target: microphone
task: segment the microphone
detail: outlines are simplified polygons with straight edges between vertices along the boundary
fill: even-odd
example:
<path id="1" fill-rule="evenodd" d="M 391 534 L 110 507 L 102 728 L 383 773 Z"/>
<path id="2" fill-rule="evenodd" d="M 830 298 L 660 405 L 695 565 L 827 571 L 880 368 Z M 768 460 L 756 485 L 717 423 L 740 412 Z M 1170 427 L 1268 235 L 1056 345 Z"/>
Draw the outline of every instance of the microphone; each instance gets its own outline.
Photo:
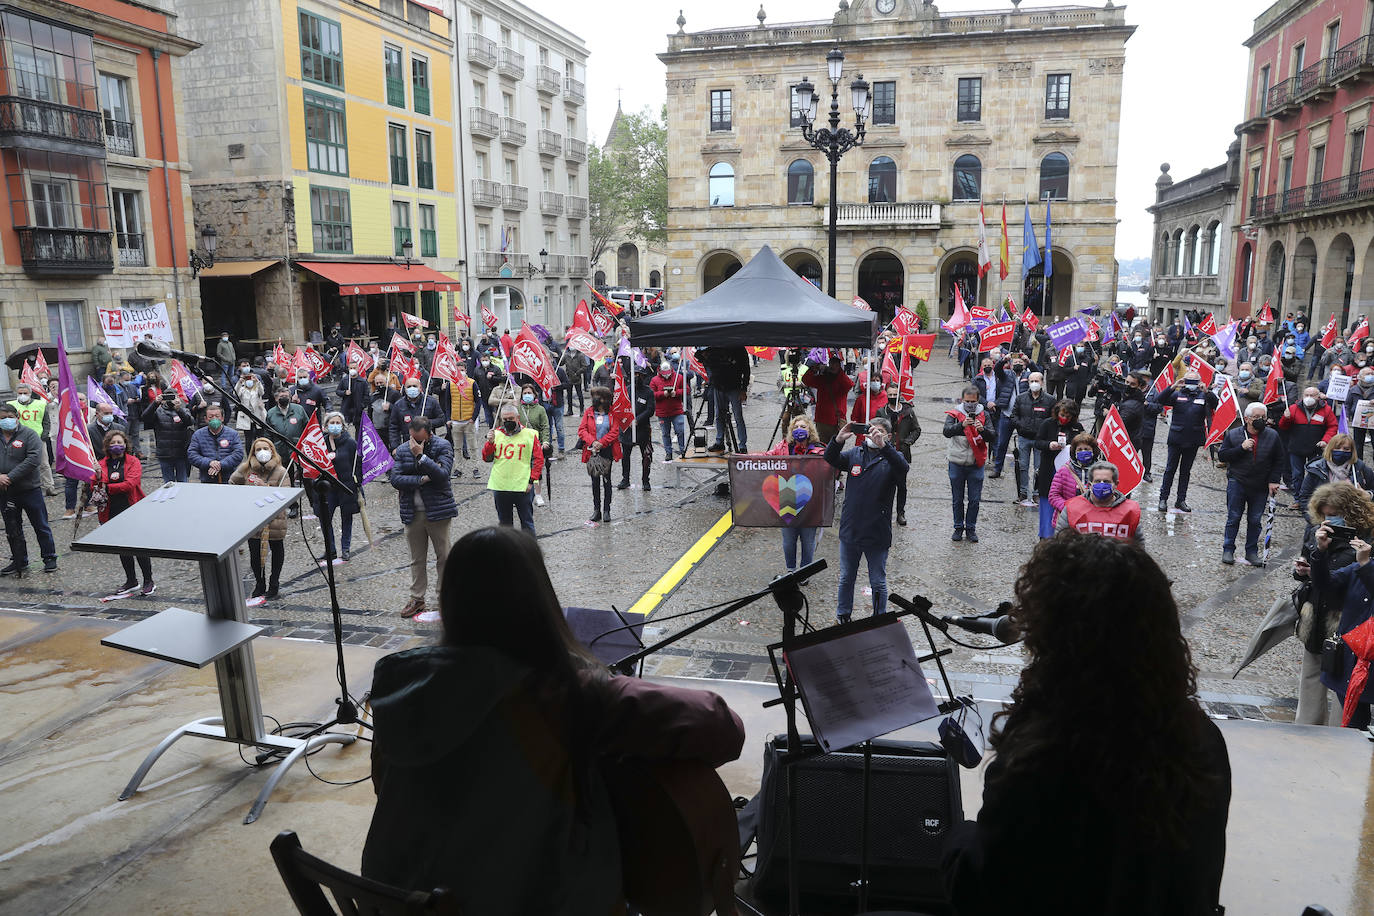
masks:
<path id="1" fill-rule="evenodd" d="M 209 358 L 201 354 L 175 349 L 163 342 L 152 339 L 144 339 L 137 342 L 135 348 L 137 353 L 146 358 L 157 360 L 178 359 L 190 366 L 199 367 L 200 363 Z"/>
<path id="2" fill-rule="evenodd" d="M 1019 629 L 1008 614 L 990 617 L 968 616 L 953 616 L 942 618 L 947 623 L 969 632 L 990 636 L 1003 643 L 1014 643 L 1020 636 Z"/>

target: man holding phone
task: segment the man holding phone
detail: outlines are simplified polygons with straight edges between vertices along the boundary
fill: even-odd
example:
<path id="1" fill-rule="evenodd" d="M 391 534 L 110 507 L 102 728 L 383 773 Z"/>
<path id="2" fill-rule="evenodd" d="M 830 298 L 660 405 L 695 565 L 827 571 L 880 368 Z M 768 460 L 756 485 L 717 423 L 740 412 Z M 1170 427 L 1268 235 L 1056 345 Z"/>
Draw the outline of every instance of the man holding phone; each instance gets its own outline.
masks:
<path id="1" fill-rule="evenodd" d="M 898 481 L 908 473 L 909 464 L 891 442 L 892 429 L 887 419 L 877 417 L 867 424 L 865 444 L 846 448 L 858 436 L 860 424 L 850 423 L 828 444 L 825 455 L 827 462 L 849 478 L 848 494 L 844 501 L 839 534 L 840 577 L 836 614 L 840 624 L 851 620 L 854 589 L 860 557 L 866 558 L 875 614 L 885 613 L 887 595 L 886 562 L 891 542 L 891 522 L 893 503 Z"/>
<path id="2" fill-rule="evenodd" d="M 1266 500 L 1278 491 L 1284 460 L 1284 451 L 1277 432 L 1268 427 L 1266 405 L 1257 402 L 1246 407 L 1243 426 L 1226 432 L 1218 451 L 1218 459 L 1228 464 L 1227 497 L 1227 517 L 1223 541 L 1222 564 L 1233 565 L 1235 561 L 1235 543 L 1242 514 L 1247 516 L 1245 559 L 1252 566 L 1259 566 L 1258 538 Z"/>

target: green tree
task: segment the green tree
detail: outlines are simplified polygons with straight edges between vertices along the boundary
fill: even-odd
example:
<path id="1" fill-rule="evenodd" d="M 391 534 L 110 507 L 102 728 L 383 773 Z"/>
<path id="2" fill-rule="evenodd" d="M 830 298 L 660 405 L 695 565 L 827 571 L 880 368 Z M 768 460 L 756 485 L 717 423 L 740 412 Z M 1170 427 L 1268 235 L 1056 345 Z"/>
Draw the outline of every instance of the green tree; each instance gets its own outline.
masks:
<path id="1" fill-rule="evenodd" d="M 595 264 L 629 219 L 630 209 L 630 187 L 626 182 L 617 156 L 604 154 L 599 146 L 593 143 L 589 145 L 588 169 L 589 223 L 589 262 Z"/>
<path id="2" fill-rule="evenodd" d="M 667 240 L 668 178 L 667 134 L 667 112 L 664 104 L 656 118 L 648 107 L 642 112 L 623 116 L 613 146 L 620 155 L 620 167 L 628 188 L 628 226 L 632 235 L 652 244 L 664 244 Z"/>

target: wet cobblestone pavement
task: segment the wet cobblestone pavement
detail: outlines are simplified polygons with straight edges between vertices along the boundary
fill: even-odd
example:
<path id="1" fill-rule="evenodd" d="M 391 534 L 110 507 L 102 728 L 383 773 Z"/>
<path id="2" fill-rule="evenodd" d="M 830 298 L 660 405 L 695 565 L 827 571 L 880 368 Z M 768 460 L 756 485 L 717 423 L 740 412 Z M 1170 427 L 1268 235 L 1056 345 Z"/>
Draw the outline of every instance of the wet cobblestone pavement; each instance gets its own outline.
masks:
<path id="1" fill-rule="evenodd" d="M 1231 674 L 1253 631 L 1278 596 L 1292 591 L 1291 566 L 1304 525 L 1296 512 L 1279 510 L 1268 568 L 1220 565 L 1225 477 L 1202 454 L 1194 468 L 1189 515 L 1156 513 L 1157 484 L 1143 484 L 1138 493 L 1147 548 L 1171 578 L 1208 705 L 1217 714 L 1291 722 L 1300 656 L 1297 641 L 1289 640 L 1232 680 Z M 610 523 L 590 524 L 590 482 L 574 452 L 551 465 L 553 493 L 548 506 L 535 509 L 536 527 L 560 598 L 569 606 L 629 609 L 728 511 L 728 501 L 684 476 L 676 487 L 656 436 L 649 491 L 641 490 L 639 455 L 632 464 L 631 489 L 615 491 Z M 1037 539 L 1038 511 L 1017 506 L 1013 474 L 986 481 L 977 544 L 950 542 L 951 514 L 941 417 L 962 386 L 956 364 L 938 351 L 933 362 L 918 369 L 916 410 L 925 433 L 913 451 L 906 528 L 896 528 L 888 565 L 889 587 L 894 594 L 928 596 L 939 614 L 982 614 L 1009 596 L 1017 570 Z M 61 495 L 47 500 L 59 549 L 59 572 L 0 580 L 0 607 L 36 612 L 138 620 L 172 606 L 200 608 L 199 579 L 190 563 L 155 559 L 156 595 L 100 603 L 122 581 L 116 558 L 70 552 L 72 521 L 57 521 L 63 511 Z M 404 620 L 397 613 L 407 597 L 409 563 L 394 492 L 382 479 L 366 488 L 375 541 L 371 546 L 355 519 L 352 562 L 336 567 L 344 642 L 394 650 L 422 644 L 436 636 L 438 626 Z M 670 621 L 663 618 L 731 600 L 759 589 L 783 569 L 780 535 L 776 530 L 731 528 L 654 610 L 647 633 L 662 636 L 705 616 L 705 612 Z M 647 668 L 654 674 L 772 681 L 765 647 L 780 636 L 781 617 L 775 606 L 761 602 L 704 628 L 659 654 Z M 322 554 L 322 540 L 315 522 L 290 521 L 280 599 L 252 610 L 252 619 L 278 638 L 332 640 L 327 584 L 308 553 Z M 946 661 L 957 688 L 991 700 L 1008 695 L 1023 663 L 1019 646 L 980 651 L 956 647 Z M 460 507 L 452 537 L 496 521 L 481 462 L 460 460 L 453 491 Z M 780 410 L 775 363 L 757 369 L 746 411 L 751 446 L 766 447 Z M 831 567 L 806 588 L 812 624 L 833 622 L 838 542 L 833 528 L 825 532 L 816 551 Z M 855 612 L 866 614 L 865 573 L 860 571 Z M 159 484 L 155 462 L 149 462 L 146 490 Z M 1163 447 L 1155 458 L 1156 480 L 1162 475 Z M 565 421 L 570 446 L 577 417 Z M 925 637 L 912 625 L 919 652 Z"/>

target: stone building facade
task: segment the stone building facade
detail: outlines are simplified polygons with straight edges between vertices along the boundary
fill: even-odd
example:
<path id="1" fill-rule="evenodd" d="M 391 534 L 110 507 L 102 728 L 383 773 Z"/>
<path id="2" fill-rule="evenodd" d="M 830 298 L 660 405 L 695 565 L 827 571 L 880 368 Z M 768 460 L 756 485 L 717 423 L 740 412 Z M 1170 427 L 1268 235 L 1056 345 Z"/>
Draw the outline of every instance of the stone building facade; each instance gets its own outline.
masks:
<path id="1" fill-rule="evenodd" d="M 611 287 L 624 287 L 636 292 L 643 289 L 658 288 L 665 289 L 665 304 L 668 300 L 665 267 L 668 253 L 664 247 L 633 235 L 628 228 L 621 226 L 612 236 L 601 255 L 592 263 L 593 285 L 600 289 Z M 623 129 L 624 114 L 619 105 L 602 147 L 603 154 L 613 154 L 619 145 L 626 142 Z"/>
<path id="2" fill-rule="evenodd" d="M 193 234 L 182 88 L 182 60 L 198 46 L 180 34 L 177 16 L 158 0 L 72 0 L 63 4 L 22 2 L 0 5 L 0 116 L 0 200 L 7 218 L 0 219 L 0 360 L 24 344 L 53 341 L 61 334 L 77 379 L 94 370 L 88 351 L 103 334 L 97 308 L 137 307 L 165 302 L 178 348 L 202 349 L 200 299 L 187 264 Z M 0 393 L 10 392 L 18 374 L 0 371 Z"/>
<path id="3" fill-rule="evenodd" d="M 1374 311 L 1374 165 L 1364 168 L 1374 157 L 1366 140 L 1374 98 L 1374 6 L 1366 0 L 1280 0 L 1256 18 L 1253 33 L 1245 43 L 1250 50 L 1250 73 L 1242 121 L 1237 130 L 1243 145 L 1240 158 L 1242 190 L 1234 242 L 1232 313 L 1238 316 L 1259 312 L 1265 302 L 1279 315 L 1309 311 L 1313 330 L 1321 328 L 1333 314 L 1347 329 L 1359 314 Z"/>
<path id="4" fill-rule="evenodd" d="M 1174 183 L 1167 163 L 1161 166 L 1161 174 L 1156 183 L 1156 203 L 1147 209 L 1154 217 L 1155 250 L 1152 255 L 1149 287 L 1150 319 L 1169 323 L 1185 312 L 1211 312 L 1219 328 L 1229 320 L 1231 295 L 1232 230 L 1240 178 L 1239 167 L 1240 144 L 1236 141 L 1229 150 L 1227 163 Z"/>
<path id="5" fill-rule="evenodd" d="M 860 295 L 881 312 L 924 300 L 932 314 L 949 315 L 956 281 L 979 302 L 994 303 L 1009 295 L 1049 315 L 1114 302 L 1118 125 L 1126 43 L 1133 32 L 1121 8 L 1080 6 L 944 15 L 928 0 L 843 0 L 832 20 L 769 27 L 763 8 L 756 26 L 688 33 L 682 16 L 666 52 L 670 166 L 668 282 L 682 302 L 715 286 L 768 243 L 795 269 L 825 285 L 829 198 L 828 161 L 803 140 L 792 109 L 792 87 L 806 77 L 817 86 L 823 122 L 830 98 L 825 55 L 836 46 L 846 55 L 839 93 L 843 122 L 852 126 L 849 81 L 860 72 L 874 90 L 864 145 L 845 154 L 838 169 L 837 299 Z M 1022 283 L 1023 208 L 1028 208 L 1043 248 L 1048 206 L 1052 207 L 1052 278 L 1042 302 L 1040 267 Z M 986 209 L 989 241 L 995 257 L 1005 201 L 1011 261 L 1007 280 L 977 278 L 976 253 L 980 200 Z"/>

